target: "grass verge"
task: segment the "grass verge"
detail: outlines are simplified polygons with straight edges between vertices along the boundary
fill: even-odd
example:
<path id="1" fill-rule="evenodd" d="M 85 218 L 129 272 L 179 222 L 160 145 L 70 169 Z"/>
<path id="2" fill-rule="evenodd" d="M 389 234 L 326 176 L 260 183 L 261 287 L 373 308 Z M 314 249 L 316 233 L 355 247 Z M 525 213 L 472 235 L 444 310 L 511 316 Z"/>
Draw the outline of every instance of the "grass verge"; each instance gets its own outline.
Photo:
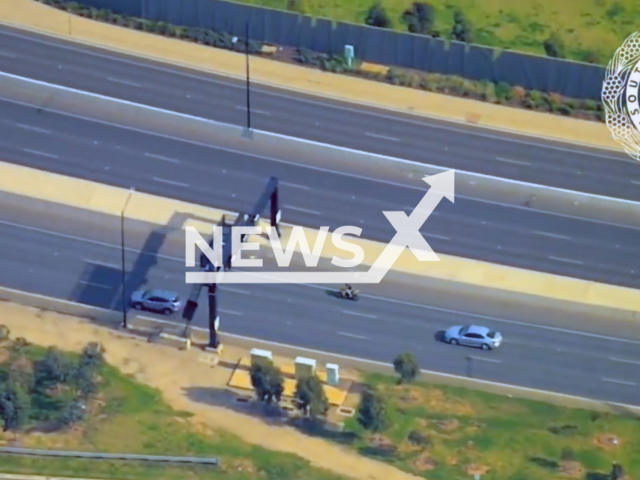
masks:
<path id="1" fill-rule="evenodd" d="M 390 427 L 383 432 L 373 435 L 363 430 L 354 416 L 347 422 L 345 430 L 356 436 L 352 446 L 363 454 L 387 461 L 404 470 L 434 480 L 448 480 L 480 474 L 484 480 L 546 480 L 571 477 L 595 480 L 606 478 L 614 459 L 622 465 L 629 478 L 640 478 L 640 456 L 637 449 L 640 444 L 640 420 L 635 418 L 568 408 L 534 401 L 510 398 L 478 391 L 416 382 L 408 385 L 397 385 L 395 378 L 378 374 L 366 375 L 365 381 L 383 395 L 387 403 Z"/>

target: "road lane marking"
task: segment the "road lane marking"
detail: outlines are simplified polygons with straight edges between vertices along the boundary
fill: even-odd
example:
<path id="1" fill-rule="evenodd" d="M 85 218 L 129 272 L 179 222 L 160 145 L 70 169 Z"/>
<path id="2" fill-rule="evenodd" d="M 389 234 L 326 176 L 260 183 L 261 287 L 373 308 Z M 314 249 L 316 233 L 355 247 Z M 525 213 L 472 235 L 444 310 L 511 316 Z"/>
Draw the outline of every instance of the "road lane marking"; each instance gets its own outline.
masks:
<path id="1" fill-rule="evenodd" d="M 527 162 L 516 160 L 503 158 L 501 157 L 496 157 L 496 160 L 507 163 L 517 164 L 519 165 L 530 166 L 531 164 Z"/>
<path id="2" fill-rule="evenodd" d="M 17 58 L 17 56 L 13 54 L 6 52 L 0 51 L 0 57 L 11 58 Z"/>
<path id="3" fill-rule="evenodd" d="M 97 288 L 112 289 L 113 287 L 106 285 L 90 282 L 80 280 L 80 281 L 77 282 L 83 284 L 90 286 L 97 287 Z"/>
<path id="4" fill-rule="evenodd" d="M 450 238 L 448 237 L 436 234 L 428 233 L 424 233 L 423 235 L 428 237 L 440 239 L 445 240 L 450 240 Z"/>
<path id="5" fill-rule="evenodd" d="M 156 177 L 153 177 L 153 180 L 157 181 L 157 182 L 169 184 L 177 186 L 188 187 L 189 187 L 189 185 L 185 183 L 169 180 L 164 179 Z"/>
<path id="6" fill-rule="evenodd" d="M 640 185 L 640 181 L 631 180 L 631 183 L 633 183 L 637 185 Z"/>
<path id="7" fill-rule="evenodd" d="M 307 190 L 311 190 L 310 187 L 305 186 L 293 183 L 282 181 L 278 182 L 283 185 L 291 187 L 296 188 Z"/>
<path id="8" fill-rule="evenodd" d="M 173 163 L 180 163 L 180 161 L 179 160 L 164 156 L 150 153 L 145 153 L 144 155 L 151 158 L 158 159 L 166 161 Z"/>
<path id="9" fill-rule="evenodd" d="M 584 262 L 580 261 L 559 257 L 549 256 L 548 258 L 559 262 L 569 263 L 573 264 L 582 265 L 583 263 Z"/>
<path id="10" fill-rule="evenodd" d="M 619 384 L 631 386 L 635 386 L 636 384 L 637 383 L 625 381 L 613 379 L 606 378 L 602 378 L 602 381 Z"/>
<path id="11" fill-rule="evenodd" d="M 25 152 L 31 153 L 33 154 L 57 159 L 59 157 L 56 155 L 50 154 L 48 153 L 35 150 L 28 149 L 24 149 Z"/>
<path id="12" fill-rule="evenodd" d="M 121 272 L 122 266 L 120 265 L 110 264 L 108 263 L 95 260 L 86 259 L 82 259 L 83 261 L 87 263 L 94 264 L 107 267 L 116 269 Z"/>
<path id="13" fill-rule="evenodd" d="M 365 132 L 365 135 L 371 137 L 385 140 L 397 142 L 400 140 L 398 138 L 382 135 L 373 133 Z"/>
<path id="14" fill-rule="evenodd" d="M 266 111 L 258 110 L 252 108 L 250 111 L 252 112 L 250 113 L 255 113 L 267 116 L 271 116 L 271 113 Z M 238 110 L 241 110 L 246 112 L 247 108 L 246 106 L 236 106 L 237 111 Z"/>
<path id="15" fill-rule="evenodd" d="M 373 319 L 377 318 L 376 316 L 372 315 L 355 312 L 344 310 L 343 309 L 343 313 L 356 316 L 360 316 L 369 318 L 373 318 Z"/>
<path id="16" fill-rule="evenodd" d="M 338 335 L 354 338 L 360 339 L 363 340 L 367 340 L 368 338 L 363 336 L 349 333 L 345 332 L 337 332 Z"/>
<path id="17" fill-rule="evenodd" d="M 218 287 L 220 290 L 243 294 L 250 294 L 250 292 L 244 290 L 228 287 Z"/>
<path id="18" fill-rule="evenodd" d="M 566 240 L 570 240 L 571 238 L 567 236 L 558 234 L 540 231 L 534 231 L 531 233 L 538 235 L 554 238 Z"/>
<path id="19" fill-rule="evenodd" d="M 640 361 L 637 361 L 624 359 L 613 357 L 608 358 L 612 361 L 624 363 L 635 364 L 640 365 Z"/>
<path id="20" fill-rule="evenodd" d="M 115 83 L 123 84 L 138 87 L 142 87 L 142 85 L 132 82 L 115 78 L 111 77 L 108 77 L 107 80 L 112 82 Z"/>
<path id="21" fill-rule="evenodd" d="M 232 311 L 230 310 L 218 309 L 219 312 L 228 314 L 232 315 L 236 315 L 241 316 L 244 314 L 242 312 Z"/>
<path id="22" fill-rule="evenodd" d="M 316 211 L 293 206 L 286 205 L 285 204 L 284 209 L 287 209 L 299 211 L 312 214 L 321 215 L 321 212 Z"/>
<path id="23" fill-rule="evenodd" d="M 481 357 L 468 355 L 470 356 L 467 357 L 476 360 L 484 361 L 494 363 L 501 363 L 501 360 L 499 360 Z"/>
<path id="24" fill-rule="evenodd" d="M 17 123 L 19 124 L 14 124 L 18 127 L 32 131 L 42 133 L 48 134 L 52 133 L 48 130 L 28 125 Z"/>

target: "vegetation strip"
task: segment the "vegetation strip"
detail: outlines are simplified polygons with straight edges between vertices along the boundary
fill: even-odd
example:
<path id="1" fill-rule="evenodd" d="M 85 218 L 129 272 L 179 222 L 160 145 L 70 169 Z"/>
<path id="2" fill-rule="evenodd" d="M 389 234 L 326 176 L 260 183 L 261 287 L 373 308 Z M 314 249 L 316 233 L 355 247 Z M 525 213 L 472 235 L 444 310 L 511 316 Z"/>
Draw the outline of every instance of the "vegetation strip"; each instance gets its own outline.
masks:
<path id="1" fill-rule="evenodd" d="M 65 0 L 35 0 L 53 7 L 86 18 L 118 26 L 178 39 L 207 46 L 240 52 L 247 50 L 252 55 L 257 55 L 288 63 L 292 63 L 333 73 L 349 75 L 400 86 L 476 100 L 502 105 L 603 123 L 606 119 L 602 103 L 589 99 L 577 99 L 567 98 L 557 94 L 549 94 L 537 91 L 528 91 L 518 86 L 513 87 L 503 82 L 497 84 L 487 81 L 473 81 L 458 77 L 427 73 L 397 68 L 390 68 L 368 65 L 356 59 L 350 64 L 345 56 L 329 56 L 319 53 L 289 48 L 276 48 L 226 34 L 200 28 L 192 28 L 179 26 L 116 14 L 108 10 L 89 7 Z"/>

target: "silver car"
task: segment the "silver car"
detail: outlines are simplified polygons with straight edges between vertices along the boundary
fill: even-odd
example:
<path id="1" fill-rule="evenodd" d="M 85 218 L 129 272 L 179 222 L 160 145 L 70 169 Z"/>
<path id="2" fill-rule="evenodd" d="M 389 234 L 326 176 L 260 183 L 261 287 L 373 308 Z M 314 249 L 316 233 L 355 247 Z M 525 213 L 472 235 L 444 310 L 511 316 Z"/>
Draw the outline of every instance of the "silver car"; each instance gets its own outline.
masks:
<path id="1" fill-rule="evenodd" d="M 151 289 L 147 290 L 139 290 L 132 293 L 131 300 L 132 307 L 138 310 L 146 310 L 158 312 L 161 312 L 166 315 L 170 315 L 175 312 L 179 311 L 181 303 L 178 293 L 156 289 Z"/>
<path id="2" fill-rule="evenodd" d="M 481 326 L 469 325 L 464 326 L 455 326 L 448 329 L 444 334 L 444 342 L 454 345 L 463 345 L 481 348 L 484 350 L 490 350 L 499 347 L 502 341 L 502 337 L 500 333 Z"/>

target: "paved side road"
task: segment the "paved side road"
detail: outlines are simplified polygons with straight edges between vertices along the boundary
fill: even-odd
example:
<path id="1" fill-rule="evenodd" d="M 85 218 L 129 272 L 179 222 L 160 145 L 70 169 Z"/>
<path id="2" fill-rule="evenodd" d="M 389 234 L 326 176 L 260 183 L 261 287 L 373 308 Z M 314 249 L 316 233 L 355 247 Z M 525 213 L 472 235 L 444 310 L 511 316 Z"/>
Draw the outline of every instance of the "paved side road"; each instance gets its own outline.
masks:
<path id="1" fill-rule="evenodd" d="M 252 89 L 252 128 L 452 168 L 545 185 L 628 199 L 639 200 L 640 165 L 623 154 L 571 146 L 405 115 L 306 96 L 287 91 L 259 86 Z M 244 83 L 221 76 L 210 75 L 94 49 L 8 28 L 2 27 L 0 31 L 0 70 L 10 73 L 69 87 L 206 118 L 244 126 L 246 122 L 246 96 Z"/>

